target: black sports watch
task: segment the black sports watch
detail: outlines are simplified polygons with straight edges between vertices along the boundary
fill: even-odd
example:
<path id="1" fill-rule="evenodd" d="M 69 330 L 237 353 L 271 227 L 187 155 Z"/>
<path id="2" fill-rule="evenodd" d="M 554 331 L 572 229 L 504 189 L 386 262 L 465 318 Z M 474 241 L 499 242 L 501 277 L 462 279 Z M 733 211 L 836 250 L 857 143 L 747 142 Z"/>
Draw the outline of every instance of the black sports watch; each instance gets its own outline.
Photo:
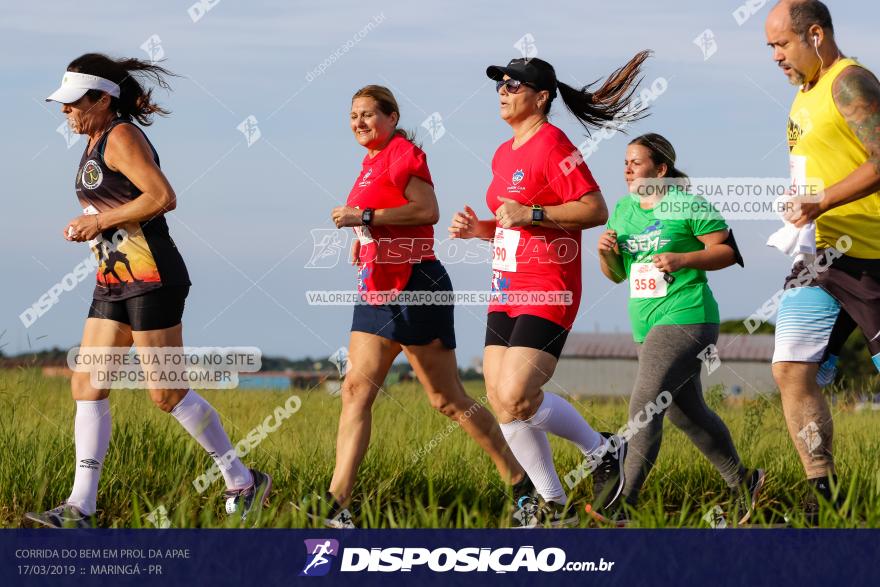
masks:
<path id="1" fill-rule="evenodd" d="M 532 219 L 531 223 L 534 227 L 544 220 L 544 210 L 542 206 L 538 205 L 532 205 Z"/>
<path id="2" fill-rule="evenodd" d="M 372 223 L 374 210 L 375 209 L 367 208 L 363 210 L 361 217 L 362 225 L 368 226 Z"/>

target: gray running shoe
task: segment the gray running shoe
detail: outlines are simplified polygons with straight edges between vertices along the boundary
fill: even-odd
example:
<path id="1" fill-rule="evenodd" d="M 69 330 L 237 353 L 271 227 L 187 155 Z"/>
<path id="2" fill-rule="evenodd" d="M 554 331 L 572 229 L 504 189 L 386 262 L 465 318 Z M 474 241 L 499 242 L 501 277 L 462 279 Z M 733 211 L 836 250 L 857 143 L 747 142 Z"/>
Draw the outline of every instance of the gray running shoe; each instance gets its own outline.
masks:
<path id="1" fill-rule="evenodd" d="M 547 528 L 557 528 L 574 526 L 578 524 L 579 519 L 576 511 L 570 509 L 565 505 L 550 501 L 545 501 L 541 498 L 536 496 L 522 496 L 519 501 L 517 511 L 513 514 L 512 527 L 520 529 Z"/>
<path id="2" fill-rule="evenodd" d="M 253 478 L 253 482 L 248 488 L 224 491 L 225 507 L 227 515 L 239 514 L 243 523 L 251 513 L 258 514 L 262 507 L 268 503 L 268 499 L 272 486 L 272 478 L 267 474 L 250 468 Z"/>
<path id="3" fill-rule="evenodd" d="M 54 528 L 93 528 L 97 527 L 97 519 L 95 515 L 86 515 L 77 508 L 64 502 L 59 506 L 53 509 L 43 512 L 28 512 L 24 515 L 25 520 L 33 524 Z"/>

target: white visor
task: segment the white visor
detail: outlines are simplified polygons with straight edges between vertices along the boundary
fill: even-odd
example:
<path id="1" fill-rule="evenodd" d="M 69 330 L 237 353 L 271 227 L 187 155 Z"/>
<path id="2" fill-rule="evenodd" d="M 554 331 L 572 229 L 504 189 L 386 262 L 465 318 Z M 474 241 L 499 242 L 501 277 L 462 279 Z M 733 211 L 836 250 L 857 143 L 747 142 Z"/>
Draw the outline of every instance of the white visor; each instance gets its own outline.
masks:
<path id="1" fill-rule="evenodd" d="M 66 104 L 74 102 L 81 98 L 89 90 L 93 89 L 105 92 L 111 96 L 119 98 L 120 92 L 119 85 L 107 79 L 98 76 L 69 71 L 64 74 L 60 87 L 47 98 L 46 101 L 54 101 Z"/>

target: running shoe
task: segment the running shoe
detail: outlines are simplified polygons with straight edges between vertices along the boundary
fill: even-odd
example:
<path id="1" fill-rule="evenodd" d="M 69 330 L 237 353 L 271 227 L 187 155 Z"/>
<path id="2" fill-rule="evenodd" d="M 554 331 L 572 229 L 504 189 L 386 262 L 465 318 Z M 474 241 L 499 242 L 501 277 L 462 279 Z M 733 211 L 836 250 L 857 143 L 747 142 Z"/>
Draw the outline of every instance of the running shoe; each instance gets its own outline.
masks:
<path id="1" fill-rule="evenodd" d="M 268 504 L 268 499 L 272 486 L 272 478 L 267 474 L 250 468 L 254 483 L 244 489 L 228 490 L 224 492 L 226 514 L 231 515 L 239 514 L 243 523 L 252 512 L 258 514 L 262 507 Z"/>
<path id="2" fill-rule="evenodd" d="M 346 508 L 342 508 L 329 518 L 325 518 L 324 521 L 325 526 L 336 529 L 355 529 L 356 527 L 353 521 L 353 517 L 350 511 Z"/>
<path id="3" fill-rule="evenodd" d="M 541 498 L 536 496 L 524 496 L 519 499 L 517 511 L 513 515 L 513 527 L 519 529 L 528 529 L 544 527 L 557 528 L 574 526 L 578 524 L 579 519 L 576 511 L 569 509 L 566 505 L 551 501 L 545 501 Z"/>
<path id="4" fill-rule="evenodd" d="M 609 433 L 601 433 L 606 439 L 606 448 L 592 474 L 593 484 L 593 502 L 590 506 L 590 510 L 600 514 L 604 510 L 614 505 L 620 497 L 624 486 L 625 480 L 623 464 L 625 459 L 627 446 L 626 442 L 620 437 L 615 437 Z M 616 438 L 616 449 L 611 441 Z"/>
<path id="5" fill-rule="evenodd" d="M 835 493 L 832 489 L 831 484 L 832 483 L 836 486 L 838 482 L 836 475 L 830 483 L 826 478 L 810 481 L 811 491 L 807 498 L 803 501 L 802 506 L 806 525 L 811 526 L 818 526 L 820 521 L 820 510 L 823 504 L 830 504 L 837 512 L 842 509 L 844 498 L 838 491 L 835 497 Z"/>
<path id="6" fill-rule="evenodd" d="M 731 507 L 729 519 L 729 524 L 742 525 L 747 523 L 755 509 L 760 491 L 762 490 L 766 477 L 765 471 L 761 469 L 748 470 L 739 487 L 732 490 Z"/>
<path id="7" fill-rule="evenodd" d="M 53 509 L 43 512 L 27 512 L 24 517 L 30 523 L 44 526 L 52 528 L 97 528 L 97 517 L 94 515 L 87 515 L 82 512 L 76 507 L 65 502 Z"/>
<path id="8" fill-rule="evenodd" d="M 300 505 L 292 504 L 296 509 L 304 512 L 308 518 L 321 522 L 325 527 L 336 529 L 355 529 L 352 514 L 348 509 L 340 505 L 331 493 L 327 492 L 323 498 L 317 494 L 304 498 Z"/>

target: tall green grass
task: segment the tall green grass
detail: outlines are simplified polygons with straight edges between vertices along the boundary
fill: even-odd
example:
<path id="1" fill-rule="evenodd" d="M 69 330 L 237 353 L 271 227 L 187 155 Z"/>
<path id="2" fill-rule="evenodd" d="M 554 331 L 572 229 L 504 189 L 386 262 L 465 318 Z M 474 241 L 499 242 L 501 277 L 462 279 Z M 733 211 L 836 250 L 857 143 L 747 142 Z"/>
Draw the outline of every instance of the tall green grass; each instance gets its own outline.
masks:
<path id="1" fill-rule="evenodd" d="M 505 525 L 510 513 L 510 497 L 487 456 L 459 429 L 429 407 L 418 384 L 401 383 L 380 394 L 374 409 L 372 444 L 360 471 L 352 509 L 361 528 L 481 528 Z M 107 527 L 150 527 L 146 517 L 155 507 L 164 506 L 173 527 L 234 527 L 240 523 L 223 515 L 221 479 L 199 496 L 192 483 L 212 462 L 171 416 L 154 407 L 144 391 L 119 390 L 111 394 L 113 433 L 99 492 L 100 525 Z M 25 511 L 50 509 L 62 501 L 69 493 L 74 471 L 73 420 L 75 408 L 66 379 L 43 378 L 37 370 L 0 371 L 0 526 L 17 527 Z M 274 477 L 272 501 L 257 523 L 263 527 L 308 527 L 314 524 L 292 505 L 312 494 L 325 492 L 332 474 L 340 400 L 317 390 L 309 392 L 247 391 L 206 391 L 201 393 L 216 407 L 234 444 L 296 392 L 303 401 L 301 408 L 243 460 Z M 787 516 L 793 526 L 804 525 L 797 507 L 807 491 L 801 467 L 786 430 L 778 399 L 756 399 L 739 406 L 727 406 L 714 394 L 706 395 L 728 425 L 745 464 L 767 469 L 769 476 L 759 506 L 757 523 L 780 524 Z M 667 423 L 660 457 L 644 488 L 634 525 L 641 527 L 706 527 L 703 516 L 713 505 L 726 503 L 727 490 L 719 475 L 679 431 Z M 855 412 L 842 404 L 835 405 L 835 453 L 847 501 L 843 514 L 823 510 L 823 527 L 880 527 L 880 433 L 880 412 Z M 581 398 L 575 404 L 596 429 L 617 431 L 626 421 L 626 403 Z M 571 443 L 552 438 L 556 464 L 561 477 L 578 465 L 581 455 Z M 589 525 L 582 506 L 590 500 L 591 483 L 584 481 L 569 494 L 581 512 L 582 525 Z M 467 384 L 472 398 L 485 395 L 480 384 Z"/>

